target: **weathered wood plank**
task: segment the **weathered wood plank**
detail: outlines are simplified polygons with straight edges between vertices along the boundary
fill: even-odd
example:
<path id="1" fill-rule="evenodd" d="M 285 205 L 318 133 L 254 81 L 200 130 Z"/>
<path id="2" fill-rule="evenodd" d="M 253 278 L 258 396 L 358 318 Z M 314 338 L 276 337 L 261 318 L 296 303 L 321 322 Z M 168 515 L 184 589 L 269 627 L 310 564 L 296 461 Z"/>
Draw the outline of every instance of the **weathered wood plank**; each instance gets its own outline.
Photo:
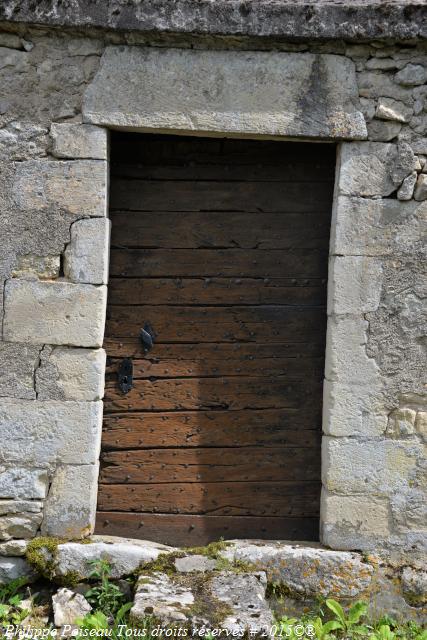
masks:
<path id="1" fill-rule="evenodd" d="M 227 304 L 244 305 L 259 304 L 323 305 L 325 300 L 326 284 L 320 280 L 313 286 L 296 286 L 292 284 L 292 279 L 270 278 L 170 278 L 111 278 L 109 285 L 109 305 L 124 304 L 171 304 L 192 305 L 211 304 L 215 305 Z"/>
<path id="2" fill-rule="evenodd" d="M 293 540 L 319 540 L 319 523 L 318 514 L 314 517 L 251 517 L 179 515 L 98 511 L 96 522 L 96 533 L 100 535 L 126 536 L 132 538 L 150 540 L 174 546 L 187 546 L 204 545 L 222 538 L 228 540 L 239 538 L 244 539 Z"/>
<path id="3" fill-rule="evenodd" d="M 179 180 L 167 182 L 167 190 L 163 181 L 114 178 L 112 182 L 110 205 L 112 209 L 135 211 L 200 211 L 287 212 L 310 212 L 327 211 L 331 206 L 331 187 L 329 183 L 312 181 L 309 189 L 305 183 L 297 183 L 269 182 L 267 190 L 265 181 L 240 182 Z"/>
<path id="4" fill-rule="evenodd" d="M 264 250 L 220 249 L 213 250 L 205 249 L 121 249 L 111 249 L 110 276 L 135 277 L 224 277 L 247 278 L 327 278 L 327 250 L 274 250 L 268 251 Z"/>
<path id="5" fill-rule="evenodd" d="M 156 449 L 149 450 L 105 452 L 102 457 L 102 467 L 99 482 L 106 484 L 130 483 L 134 484 L 145 483 L 206 482 L 222 482 L 245 481 L 258 482 L 273 481 L 320 480 L 320 460 L 317 449 L 293 448 L 229 448 Z"/>
<path id="6" fill-rule="evenodd" d="M 106 334 L 118 337 L 137 336 L 145 322 L 149 322 L 156 331 L 156 343 L 181 342 L 191 343 L 214 342 L 233 342 L 237 341 L 281 343 L 289 341 L 302 342 L 317 339 L 321 344 L 325 341 L 326 315 L 324 309 L 317 308 L 265 306 L 195 307 L 163 306 L 159 307 L 147 305 L 133 306 L 116 305 L 109 308 L 107 315 Z"/>
<path id="7" fill-rule="evenodd" d="M 272 356 L 280 358 L 309 358 L 324 358 L 324 342 L 314 342 L 298 343 L 292 342 L 269 344 L 257 343 L 256 350 L 253 344 L 236 342 L 232 344 L 227 343 L 197 344 L 162 344 L 156 343 L 155 348 L 148 356 L 144 355 L 142 344 L 138 336 L 118 338 L 106 336 L 104 346 L 109 356 L 118 358 L 129 357 L 136 359 L 148 359 L 148 361 L 161 366 L 163 361 L 170 362 L 174 361 L 194 363 L 200 361 L 210 360 L 213 354 L 226 360 L 239 360 L 243 358 L 248 365 L 257 358 L 261 360 L 269 360 Z"/>
<path id="8" fill-rule="evenodd" d="M 308 400 L 318 402 L 321 396 L 321 383 L 310 380 L 293 379 L 292 377 L 247 377 L 200 378 L 143 380 L 136 380 L 132 389 L 125 396 L 118 388 L 116 382 L 106 383 L 104 403 L 106 411 L 123 410 L 127 409 L 152 411 L 228 409 L 228 410 L 272 408 L 298 408 L 302 410 Z"/>
<path id="9" fill-rule="evenodd" d="M 102 441 L 103 450 L 123 450 L 135 448 L 184 447 L 243 447 L 254 446 L 319 447 L 321 435 L 321 406 L 311 401 L 303 411 L 291 409 L 240 410 L 140 413 L 132 411 L 116 414 L 105 414 Z"/>
<path id="10" fill-rule="evenodd" d="M 244 166 L 249 170 L 260 166 L 277 167 L 282 168 L 286 180 L 286 174 L 294 166 L 300 167 L 301 174 L 311 181 L 313 172 L 317 174 L 323 169 L 333 181 L 334 175 L 336 145 L 332 144 L 328 145 L 308 142 L 285 142 L 279 141 L 224 138 L 206 138 L 149 134 L 144 136 L 112 131 L 112 165 L 114 174 L 123 165 L 130 163 L 134 165 L 155 165 L 159 167 L 178 166 L 188 166 L 195 171 L 200 165 L 227 166 L 234 168 Z"/>
<path id="11" fill-rule="evenodd" d="M 304 377 L 322 379 L 324 364 L 322 356 L 314 357 L 288 357 L 287 345 L 278 344 L 262 345 L 257 344 L 255 348 L 252 344 L 203 344 L 197 345 L 156 345 L 154 350 L 146 356 L 133 359 L 133 374 L 135 379 L 142 378 L 162 377 L 166 378 L 185 377 L 253 376 L 290 375 L 294 377 Z M 113 358 L 109 355 L 107 362 L 107 379 L 112 380 L 117 374 L 122 358 Z M 132 355 L 129 350 L 125 357 Z"/>
<path id="12" fill-rule="evenodd" d="M 274 159 L 265 157 L 262 162 L 248 164 L 248 158 L 242 153 L 229 157 L 223 157 L 223 162 L 212 162 L 210 158 L 201 158 L 199 163 L 189 160 L 184 162 L 178 158 L 174 161 L 166 161 L 161 164 L 153 164 L 154 160 L 150 158 L 143 158 L 144 162 L 140 162 L 132 164 L 128 163 L 130 157 L 124 158 L 124 163 L 113 166 L 114 178 L 132 178 L 156 180 L 194 180 L 253 181 L 265 181 L 296 182 L 310 184 L 315 172 L 316 181 L 333 183 L 334 177 L 330 165 L 319 159 L 315 160 L 310 166 L 310 171 L 307 170 L 307 160 L 302 159 L 288 160 L 274 163 Z M 276 155 L 276 161 L 280 160 Z"/>
<path id="13" fill-rule="evenodd" d="M 203 483 L 191 483 L 121 484 L 113 485 L 99 484 L 98 509 L 102 511 L 146 511 L 150 512 L 222 515 L 237 515 L 313 517 L 319 513 L 320 482 L 205 482 Z"/>
<path id="14" fill-rule="evenodd" d="M 330 230 L 330 211 L 299 214 L 290 213 L 285 215 L 276 213 L 196 212 L 141 212 L 111 211 L 112 231 L 112 245 L 145 248 L 207 248 L 280 249 L 298 248 L 302 249 L 321 248 L 327 246 Z"/>

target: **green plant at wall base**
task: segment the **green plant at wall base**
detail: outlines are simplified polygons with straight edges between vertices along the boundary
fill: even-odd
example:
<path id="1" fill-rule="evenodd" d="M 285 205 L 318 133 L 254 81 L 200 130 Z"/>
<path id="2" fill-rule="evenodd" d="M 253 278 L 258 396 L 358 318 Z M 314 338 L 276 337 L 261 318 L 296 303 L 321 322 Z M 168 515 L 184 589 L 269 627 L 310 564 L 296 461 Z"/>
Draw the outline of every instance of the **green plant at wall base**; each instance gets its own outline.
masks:
<path id="1" fill-rule="evenodd" d="M 110 581 L 111 573 L 111 566 L 106 560 L 94 560 L 90 564 L 93 569 L 89 576 L 90 579 L 99 581 L 99 584 L 91 588 L 84 596 L 93 607 L 100 610 L 106 615 L 114 615 L 122 607 L 125 596 L 118 586 Z"/>
<path id="2" fill-rule="evenodd" d="M 125 632 L 129 629 L 133 629 L 135 627 L 129 627 L 128 620 L 128 613 L 133 603 L 127 603 L 121 606 L 112 619 L 105 615 L 102 611 L 98 610 L 92 613 L 88 614 L 82 619 L 76 621 L 79 627 L 79 634 L 75 636 L 78 640 L 83 638 L 94 637 L 107 637 L 113 640 L 117 640 L 125 638 L 130 636 Z M 149 639 L 151 635 L 150 631 L 153 625 L 151 618 L 146 618 L 148 619 L 137 627 L 146 630 L 144 637 Z"/>
<path id="3" fill-rule="evenodd" d="M 338 626 L 335 627 L 336 630 L 340 629 L 348 635 L 349 633 L 358 634 L 366 634 L 368 631 L 367 627 L 359 624 L 362 617 L 366 615 L 369 606 L 364 602 L 358 602 L 351 606 L 347 615 L 346 615 L 342 606 L 336 601 L 328 598 L 325 602 L 326 606 L 335 614 L 335 621 Z"/>
<path id="4" fill-rule="evenodd" d="M 23 595 L 18 592 L 28 584 L 28 578 L 22 577 L 14 580 L 0 588 L 0 626 L 12 624 L 13 625 L 18 625 L 28 616 L 29 611 L 19 606 L 23 599 Z"/>

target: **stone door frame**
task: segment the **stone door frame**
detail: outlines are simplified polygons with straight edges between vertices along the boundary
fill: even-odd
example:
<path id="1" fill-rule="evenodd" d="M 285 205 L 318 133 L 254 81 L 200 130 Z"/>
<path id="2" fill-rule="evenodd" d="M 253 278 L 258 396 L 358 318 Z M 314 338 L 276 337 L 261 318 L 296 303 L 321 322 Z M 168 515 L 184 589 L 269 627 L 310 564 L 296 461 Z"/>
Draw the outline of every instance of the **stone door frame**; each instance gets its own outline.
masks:
<path id="1" fill-rule="evenodd" d="M 86 92 L 82 123 L 53 124 L 51 130 L 56 158 L 74 159 L 45 163 L 52 166 L 69 163 L 71 172 L 76 171 L 76 181 L 67 189 L 60 184 L 53 196 L 69 210 L 79 206 L 88 215 L 71 225 L 71 241 L 64 252 L 64 272 L 67 282 L 44 283 L 37 292 L 26 280 L 11 280 L 6 284 L 4 337 L 11 342 L 31 342 L 34 327 L 24 309 L 33 295 L 35 307 L 41 294 L 54 298 L 51 316 L 39 327 L 35 342 L 97 349 L 97 366 L 90 369 L 100 394 L 85 406 L 65 410 L 61 402 L 53 424 L 64 444 L 53 459 L 58 466 L 54 470 L 41 528 L 42 534 L 74 539 L 92 533 L 95 523 L 99 458 L 102 424 L 102 391 L 106 359 L 102 347 L 105 320 L 109 254 L 108 189 L 108 133 L 110 129 L 171 134 L 338 143 L 332 218 L 328 287 L 328 315 L 323 415 L 321 542 L 335 549 L 378 548 L 389 540 L 389 496 L 393 488 L 377 488 L 365 463 L 366 451 L 381 460 L 387 416 L 381 403 L 382 382 L 376 362 L 367 352 L 369 322 L 366 315 L 378 308 L 381 293 L 382 255 L 389 255 L 389 240 L 379 230 L 377 237 L 369 239 L 369 228 L 381 218 L 381 198 L 395 190 L 389 176 L 390 162 L 395 162 L 396 145 L 368 142 L 366 124 L 360 109 L 354 63 L 345 57 L 328 54 L 195 50 L 113 46 L 106 48 L 100 69 Z M 88 308 L 87 318 L 75 318 L 66 311 L 78 295 Z M 74 425 L 78 425 L 83 455 L 67 445 Z M 75 366 L 62 354 L 64 366 Z M 40 408 L 40 425 L 46 419 Z M 52 340 L 52 325 L 58 333 Z M 39 197 L 30 193 L 26 199 Z M 252 86 L 254 76 L 259 84 Z"/>
<path id="2" fill-rule="evenodd" d="M 323 483 L 320 522 L 321 541 L 336 548 L 348 548 L 361 543 L 352 536 L 352 524 L 362 524 L 362 531 L 370 538 L 382 533 L 385 515 L 383 505 L 343 495 L 333 490 L 334 464 L 342 464 L 342 459 L 334 460 L 334 438 L 368 434 L 372 431 L 364 416 L 371 413 L 369 390 L 375 376 L 375 364 L 366 356 L 367 324 L 363 314 L 378 306 L 378 261 L 355 253 L 348 236 L 354 229 L 348 230 L 348 207 L 342 200 L 358 192 L 357 177 L 363 144 L 342 142 L 342 138 L 359 140 L 367 137 L 365 122 L 357 106 L 357 85 L 352 63 L 339 56 L 302 54 L 259 53 L 231 51 L 214 53 L 212 62 L 209 52 L 197 52 L 173 49 L 159 50 L 111 47 L 104 55 L 104 64 L 87 92 L 83 110 L 83 120 L 92 125 L 136 131 L 171 134 L 225 136 L 282 140 L 338 142 L 331 232 L 328 287 L 328 315 L 323 420 L 322 477 Z M 251 103 L 260 99 L 251 95 L 246 75 L 249 65 L 252 74 L 256 66 L 260 74 L 270 74 L 278 64 L 284 76 L 297 70 L 305 79 L 306 100 L 302 97 L 299 103 L 301 112 L 296 112 L 291 93 L 300 91 L 301 87 L 290 87 L 287 95 L 283 96 L 275 85 L 282 78 L 266 78 L 273 85 L 272 98 L 283 100 L 283 113 L 276 113 L 276 105 L 268 104 L 269 95 L 254 114 L 251 110 Z M 221 89 L 193 85 L 186 77 L 187 65 L 191 65 L 197 81 L 203 85 L 203 74 L 215 76 L 225 55 L 229 80 L 235 72 L 236 111 L 230 111 L 230 104 L 221 106 Z M 126 77 L 135 66 L 148 76 L 146 84 L 154 96 L 138 109 L 138 82 L 115 88 L 114 70 Z M 169 81 L 166 76 L 172 65 L 174 77 L 170 90 L 185 88 L 187 96 L 178 98 L 165 108 L 163 93 Z M 323 100 L 329 105 L 328 113 L 313 113 L 312 99 L 319 99 L 318 75 L 323 78 L 325 85 Z M 358 363 L 357 381 L 366 380 L 366 385 L 354 388 L 352 374 L 348 370 L 348 362 Z M 331 78 L 335 73 L 347 87 L 348 96 L 338 91 Z M 125 101 L 115 100 L 112 94 L 116 90 L 119 94 L 124 93 Z M 206 96 L 201 105 L 200 94 L 202 89 Z M 343 61 L 346 69 L 339 68 Z M 311 60 L 307 68 L 304 61 Z"/>

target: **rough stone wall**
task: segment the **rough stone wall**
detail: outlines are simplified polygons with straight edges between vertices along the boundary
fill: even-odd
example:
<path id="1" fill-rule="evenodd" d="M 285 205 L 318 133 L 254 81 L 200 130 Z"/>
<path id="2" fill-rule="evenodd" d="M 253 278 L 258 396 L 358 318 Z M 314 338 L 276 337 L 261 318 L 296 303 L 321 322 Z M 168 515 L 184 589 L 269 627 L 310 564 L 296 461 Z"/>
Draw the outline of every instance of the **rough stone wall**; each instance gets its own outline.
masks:
<path id="1" fill-rule="evenodd" d="M 107 130 L 82 121 L 83 95 L 96 74 L 105 44 L 128 40 L 127 35 L 93 37 L 21 28 L 0 33 L 0 208 L 2 239 L 0 244 L 2 339 L 0 346 L 0 554 L 19 557 L 25 550 L 25 541 L 39 533 L 78 539 L 93 529 L 101 424 L 105 355 L 102 348 L 108 262 L 107 177 Z M 339 156 L 331 246 L 328 346 L 326 368 L 323 467 L 322 540 L 335 549 L 382 549 L 416 564 L 426 543 L 425 446 L 427 431 L 422 376 L 425 343 L 422 310 L 425 282 L 422 235 L 427 209 L 427 54 L 424 44 L 348 44 L 340 42 L 280 46 L 284 50 L 345 55 L 355 65 L 359 94 L 368 130 L 368 141 L 342 143 Z M 245 48 L 244 42 L 233 41 L 228 47 Z"/>

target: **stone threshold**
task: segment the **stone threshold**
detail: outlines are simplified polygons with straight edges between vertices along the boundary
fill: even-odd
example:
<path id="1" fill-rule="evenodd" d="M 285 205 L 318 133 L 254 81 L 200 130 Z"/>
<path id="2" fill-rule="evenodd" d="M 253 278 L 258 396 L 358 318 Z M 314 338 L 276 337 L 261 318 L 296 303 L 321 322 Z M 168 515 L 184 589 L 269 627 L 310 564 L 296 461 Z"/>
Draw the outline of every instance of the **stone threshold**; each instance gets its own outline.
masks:
<path id="1" fill-rule="evenodd" d="M 10 569 L 9 580 L 23 573 L 35 579 L 41 575 L 57 583 L 72 588 L 88 579 L 93 570 L 92 561 L 107 560 L 111 566 L 111 579 L 119 579 L 129 576 L 136 576 L 136 591 L 132 614 L 135 621 L 151 614 L 165 624 L 184 622 L 194 624 L 223 624 L 226 618 L 231 629 L 240 624 L 248 625 L 252 615 L 261 633 L 272 621 L 273 611 L 294 616 L 312 610 L 322 599 L 333 598 L 347 605 L 361 599 L 369 603 L 372 616 L 385 614 L 427 623 L 427 573 L 411 567 L 395 568 L 376 556 L 355 552 L 331 550 L 311 543 L 252 540 L 236 540 L 216 542 L 205 547 L 180 549 L 153 542 L 108 536 L 94 536 L 83 541 L 63 542 L 47 538 L 37 538 L 28 544 L 25 557 L 0 558 L 0 581 L 4 580 L 7 564 Z"/>

